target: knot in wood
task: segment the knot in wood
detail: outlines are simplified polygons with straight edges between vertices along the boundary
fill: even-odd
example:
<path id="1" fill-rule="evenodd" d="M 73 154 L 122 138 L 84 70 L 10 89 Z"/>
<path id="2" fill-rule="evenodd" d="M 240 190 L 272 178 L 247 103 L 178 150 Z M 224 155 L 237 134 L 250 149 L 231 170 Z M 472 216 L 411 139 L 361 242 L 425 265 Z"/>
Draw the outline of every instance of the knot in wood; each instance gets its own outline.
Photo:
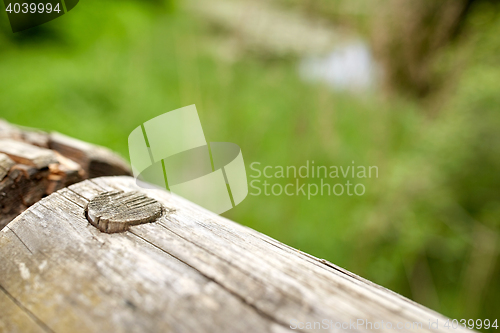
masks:
<path id="1" fill-rule="evenodd" d="M 122 232 L 128 230 L 130 226 L 153 222 L 162 215 L 162 205 L 154 199 L 150 198 L 141 192 L 135 191 L 130 192 L 114 191 L 101 193 L 90 201 L 85 209 L 85 213 L 88 221 L 102 232 L 111 233 Z"/>

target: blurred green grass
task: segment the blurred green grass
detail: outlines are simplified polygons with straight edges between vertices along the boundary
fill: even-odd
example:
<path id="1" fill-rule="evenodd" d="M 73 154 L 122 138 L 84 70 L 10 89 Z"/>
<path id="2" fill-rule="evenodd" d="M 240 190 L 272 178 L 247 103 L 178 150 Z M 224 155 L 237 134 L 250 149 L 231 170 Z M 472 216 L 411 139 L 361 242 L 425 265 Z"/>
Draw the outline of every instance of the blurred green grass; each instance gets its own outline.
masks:
<path id="1" fill-rule="evenodd" d="M 384 97 L 374 94 L 363 96 L 333 93 L 326 86 L 306 84 L 298 77 L 295 59 L 264 60 L 249 56 L 232 63 L 219 59 L 206 49 L 209 31 L 204 24 L 183 10 L 160 2 L 114 1 L 84 1 L 67 15 L 45 25 L 14 35 L 8 29 L 5 15 L 1 14 L 0 58 L 0 117 L 17 124 L 56 131 L 111 148 L 128 158 L 127 136 L 137 125 L 162 113 L 196 103 L 207 140 L 236 142 L 242 149 L 248 173 L 250 164 L 256 161 L 266 165 L 304 165 L 308 159 L 319 165 L 377 165 L 380 178 L 363 181 L 367 190 L 365 196 L 319 196 L 308 200 L 304 197 L 249 196 L 238 206 L 224 215 L 304 251 L 333 262 L 454 318 L 493 319 L 500 312 L 499 297 L 498 235 L 500 214 L 500 139 L 500 88 L 499 39 L 496 34 L 500 20 L 476 20 L 472 28 L 481 32 L 476 43 L 450 49 L 449 54 L 463 47 L 471 55 L 453 90 L 439 102 L 439 115 L 429 116 L 426 105 L 398 96 Z"/>

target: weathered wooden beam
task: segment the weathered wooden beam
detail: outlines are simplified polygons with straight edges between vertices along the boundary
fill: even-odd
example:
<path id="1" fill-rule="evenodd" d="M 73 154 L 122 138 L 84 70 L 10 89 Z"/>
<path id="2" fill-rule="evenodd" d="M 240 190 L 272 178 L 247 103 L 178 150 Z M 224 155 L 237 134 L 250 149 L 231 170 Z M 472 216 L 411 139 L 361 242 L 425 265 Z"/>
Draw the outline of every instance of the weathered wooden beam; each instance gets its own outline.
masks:
<path id="1" fill-rule="evenodd" d="M 374 330 L 384 332 L 466 332 L 460 328 L 455 330 L 444 328 L 446 318 L 397 294 L 361 278 L 329 262 L 309 255 L 253 230 L 214 214 L 166 191 L 139 188 L 131 177 L 106 177 L 83 181 L 54 193 L 33 205 L 0 232 L 0 319 L 10 331 L 73 332 L 275 332 L 331 332 L 342 331 L 365 332 Z M 104 193 L 117 191 L 139 195 L 141 203 L 146 197 L 162 206 L 162 213 L 143 224 L 130 226 L 117 233 L 102 232 L 89 222 L 88 206 Z M 122 198 L 116 211 L 111 201 L 93 208 L 100 214 L 107 210 L 108 219 L 126 220 L 126 213 L 136 219 L 133 202 Z M 380 324 L 382 320 L 385 326 L 375 329 L 368 326 Z M 318 325 L 329 325 L 329 329 L 318 330 Z M 429 322 L 438 323 L 438 327 L 429 327 Z M 5 316 L 3 308 L 11 315 Z"/>
<path id="2" fill-rule="evenodd" d="M 35 202 L 61 188 L 85 179 L 107 175 L 130 175 L 131 171 L 126 162 L 108 149 L 67 137 L 57 133 L 46 133 L 38 130 L 15 127 L 0 119 L 0 230 L 10 221 Z"/>

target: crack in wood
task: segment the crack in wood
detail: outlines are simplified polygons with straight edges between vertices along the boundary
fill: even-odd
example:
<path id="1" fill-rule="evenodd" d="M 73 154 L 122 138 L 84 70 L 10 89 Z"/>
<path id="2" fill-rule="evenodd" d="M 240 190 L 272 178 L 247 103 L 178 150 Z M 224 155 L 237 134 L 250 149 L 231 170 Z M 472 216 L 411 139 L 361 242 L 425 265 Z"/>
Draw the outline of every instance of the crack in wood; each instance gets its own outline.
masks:
<path id="1" fill-rule="evenodd" d="M 219 286 L 238 299 L 249 307 L 261 316 L 266 318 L 285 328 L 288 328 L 288 324 L 285 323 L 274 317 L 268 313 L 260 309 L 254 304 L 245 299 L 245 297 L 230 289 L 225 285 L 221 283 L 216 279 L 206 274 L 177 256 L 165 250 L 153 243 L 147 239 L 140 236 L 132 231 L 130 233 L 146 242 L 152 246 L 169 255 L 198 272 L 198 273 Z M 179 237 L 184 239 L 184 237 L 177 235 L 174 231 L 168 230 Z M 207 251 L 204 248 L 198 247 L 216 257 L 217 256 Z M 305 331 L 298 329 L 293 331 L 300 332 L 305 332 Z M 222 260 L 224 259 L 218 258 Z M 197 246 L 196 244 L 193 245 Z"/>
<path id="2" fill-rule="evenodd" d="M 4 293 L 21 311 L 27 315 L 35 322 L 37 326 L 46 332 L 53 333 L 55 332 L 49 327 L 34 314 L 28 309 L 20 302 L 14 297 L 0 284 L 0 291 Z"/>

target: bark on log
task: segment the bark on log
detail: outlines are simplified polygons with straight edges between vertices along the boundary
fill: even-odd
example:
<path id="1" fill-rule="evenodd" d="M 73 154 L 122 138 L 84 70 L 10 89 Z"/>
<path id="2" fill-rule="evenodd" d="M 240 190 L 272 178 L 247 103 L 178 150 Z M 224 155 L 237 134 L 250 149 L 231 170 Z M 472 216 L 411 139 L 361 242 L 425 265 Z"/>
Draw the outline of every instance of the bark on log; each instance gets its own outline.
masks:
<path id="1" fill-rule="evenodd" d="M 394 332 L 395 328 L 370 329 L 362 325 L 321 330 L 304 328 L 292 330 L 294 323 L 355 322 L 359 321 L 414 325 L 418 322 L 423 326 L 397 329 L 402 332 L 450 332 L 444 325 L 446 318 L 401 296 L 361 278 L 329 262 L 301 252 L 260 233 L 207 211 L 166 191 L 139 188 L 131 177 L 106 177 L 83 181 L 54 193 L 33 205 L 0 232 L 0 331 L 19 332 L 287 332 L 341 331 L 362 332 L 372 331 Z M 90 201 L 102 193 L 111 191 L 138 191 L 162 205 L 163 215 L 152 222 L 132 226 L 126 231 L 109 234 L 101 231 L 88 222 L 85 210 Z M 437 320 L 440 328 L 429 328 L 429 323 Z M 452 332 L 466 332 L 460 328 Z"/>
<path id="2" fill-rule="evenodd" d="M 108 149 L 70 138 L 58 133 L 46 133 L 38 130 L 18 128 L 0 120 L 0 230 L 9 222 L 34 203 L 57 190 L 88 178 L 110 175 L 131 175 L 131 170 L 126 162 Z"/>

